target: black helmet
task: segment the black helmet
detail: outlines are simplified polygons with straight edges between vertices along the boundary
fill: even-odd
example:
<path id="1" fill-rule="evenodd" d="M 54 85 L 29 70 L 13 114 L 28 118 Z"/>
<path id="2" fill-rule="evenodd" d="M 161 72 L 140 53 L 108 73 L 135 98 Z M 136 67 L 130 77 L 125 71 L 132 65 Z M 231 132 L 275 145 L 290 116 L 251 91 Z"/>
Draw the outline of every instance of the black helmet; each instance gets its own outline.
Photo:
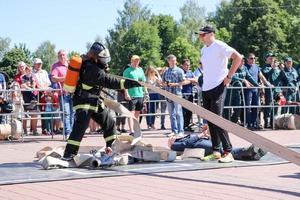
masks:
<path id="1" fill-rule="evenodd" d="M 94 42 L 90 48 L 90 51 L 96 54 L 100 63 L 104 65 L 107 65 L 110 61 L 111 59 L 109 51 L 104 45 L 98 42 Z"/>

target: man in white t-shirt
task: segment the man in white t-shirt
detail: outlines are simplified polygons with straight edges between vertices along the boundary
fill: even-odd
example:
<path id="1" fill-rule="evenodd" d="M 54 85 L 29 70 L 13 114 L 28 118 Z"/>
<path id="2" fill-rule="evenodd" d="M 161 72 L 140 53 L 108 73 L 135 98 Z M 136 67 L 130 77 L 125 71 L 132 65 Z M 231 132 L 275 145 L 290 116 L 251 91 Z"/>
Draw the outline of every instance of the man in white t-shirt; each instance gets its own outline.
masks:
<path id="1" fill-rule="evenodd" d="M 225 96 L 225 91 L 226 87 L 231 81 L 232 77 L 237 69 L 242 58 L 240 54 L 234 49 L 223 42 L 215 39 L 215 29 L 210 26 L 206 26 L 201 28 L 199 32 L 198 31 L 200 41 L 206 45 L 201 49 L 201 61 L 203 69 L 203 84 L 202 88 L 203 104 L 204 108 L 218 115 L 222 116 L 224 102 Z M 229 137 L 228 132 L 224 130 L 216 125 L 208 122 L 211 138 L 212 143 L 213 153 L 203 158 L 204 161 L 217 160 L 220 162 L 232 162 L 234 159 L 231 153 L 232 147 Z M 227 67 L 229 57 L 233 60 L 231 68 L 228 71 Z M 222 146 L 225 154 L 221 155 L 220 151 Z"/>

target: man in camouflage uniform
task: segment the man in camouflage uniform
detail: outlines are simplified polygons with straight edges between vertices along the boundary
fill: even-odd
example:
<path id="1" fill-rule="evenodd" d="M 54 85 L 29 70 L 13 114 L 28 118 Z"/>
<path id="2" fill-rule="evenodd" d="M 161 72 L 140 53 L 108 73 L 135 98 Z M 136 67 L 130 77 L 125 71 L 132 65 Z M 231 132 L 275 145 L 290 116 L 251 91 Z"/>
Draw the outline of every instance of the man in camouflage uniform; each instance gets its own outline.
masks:
<path id="1" fill-rule="evenodd" d="M 263 75 L 266 77 L 267 81 L 269 81 L 271 85 L 275 87 L 282 86 L 286 84 L 288 84 L 288 79 L 285 73 L 283 68 L 278 66 L 278 64 L 276 61 L 276 57 L 274 53 L 268 53 L 266 56 L 266 63 L 262 70 Z M 266 88 L 265 91 L 265 106 L 269 106 L 273 105 L 275 97 L 280 93 L 283 91 L 279 88 L 272 89 L 270 88 Z M 271 107 L 267 107 L 265 108 L 264 109 L 264 124 L 265 128 L 273 128 L 273 110 Z M 275 108 L 274 113 L 276 113 L 277 109 L 276 110 Z"/>

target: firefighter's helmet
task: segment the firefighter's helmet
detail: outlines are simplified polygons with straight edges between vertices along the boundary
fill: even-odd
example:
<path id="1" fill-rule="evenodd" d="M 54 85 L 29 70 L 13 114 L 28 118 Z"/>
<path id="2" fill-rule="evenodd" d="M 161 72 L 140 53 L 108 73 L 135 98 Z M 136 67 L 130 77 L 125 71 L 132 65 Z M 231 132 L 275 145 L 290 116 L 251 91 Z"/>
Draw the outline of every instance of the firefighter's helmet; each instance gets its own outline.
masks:
<path id="1" fill-rule="evenodd" d="M 107 65 L 110 61 L 111 59 L 109 50 L 102 44 L 98 42 L 94 42 L 90 49 L 90 51 L 91 51 L 97 55 L 99 63 L 103 65 Z"/>

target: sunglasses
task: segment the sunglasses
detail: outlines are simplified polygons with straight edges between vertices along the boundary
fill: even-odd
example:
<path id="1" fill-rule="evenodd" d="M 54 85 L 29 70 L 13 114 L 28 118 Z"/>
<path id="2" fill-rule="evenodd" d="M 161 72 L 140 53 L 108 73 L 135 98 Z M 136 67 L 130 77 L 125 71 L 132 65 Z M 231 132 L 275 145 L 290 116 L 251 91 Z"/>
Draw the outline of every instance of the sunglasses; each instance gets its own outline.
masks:
<path id="1" fill-rule="evenodd" d="M 250 57 L 247 59 L 255 59 L 255 57 Z"/>
<path id="2" fill-rule="evenodd" d="M 198 34 L 201 36 L 199 37 L 205 37 L 205 35 L 209 34 L 207 33 Z"/>

